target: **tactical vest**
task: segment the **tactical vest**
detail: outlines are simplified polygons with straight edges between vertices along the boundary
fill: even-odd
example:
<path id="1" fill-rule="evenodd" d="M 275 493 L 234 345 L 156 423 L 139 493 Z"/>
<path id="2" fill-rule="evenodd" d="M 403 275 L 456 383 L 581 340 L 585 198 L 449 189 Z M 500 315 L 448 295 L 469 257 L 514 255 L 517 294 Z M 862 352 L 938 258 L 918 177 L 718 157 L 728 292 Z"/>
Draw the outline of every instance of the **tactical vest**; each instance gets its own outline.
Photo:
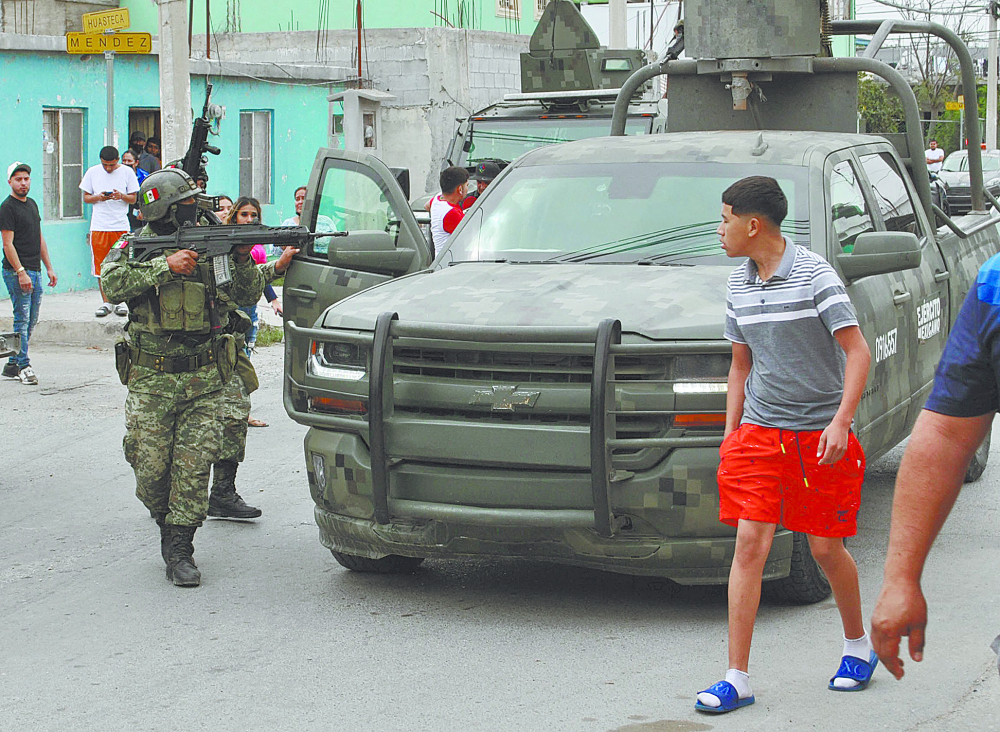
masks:
<path id="1" fill-rule="evenodd" d="M 206 284 L 213 276 L 210 260 L 198 260 L 196 272 L 187 276 L 177 276 L 172 280 L 156 287 L 129 301 L 129 318 L 138 330 L 162 337 L 182 335 L 193 336 L 208 336 L 211 330 L 208 300 L 210 290 Z M 228 330 L 229 313 L 236 309 L 236 305 L 224 290 L 217 289 L 215 299 L 221 325 Z M 153 236 L 152 232 L 148 226 L 142 229 L 138 236 Z M 166 250 L 163 255 L 168 256 L 179 250 Z"/>
<path id="2" fill-rule="evenodd" d="M 168 336 L 177 334 L 206 335 L 210 333 L 211 327 L 209 315 L 207 278 L 212 276 L 209 263 L 198 262 L 196 273 L 161 284 L 129 302 L 130 319 L 141 330 L 159 336 Z M 218 307 L 224 294 L 218 291 L 216 298 L 220 317 L 227 315 L 230 308 Z"/>

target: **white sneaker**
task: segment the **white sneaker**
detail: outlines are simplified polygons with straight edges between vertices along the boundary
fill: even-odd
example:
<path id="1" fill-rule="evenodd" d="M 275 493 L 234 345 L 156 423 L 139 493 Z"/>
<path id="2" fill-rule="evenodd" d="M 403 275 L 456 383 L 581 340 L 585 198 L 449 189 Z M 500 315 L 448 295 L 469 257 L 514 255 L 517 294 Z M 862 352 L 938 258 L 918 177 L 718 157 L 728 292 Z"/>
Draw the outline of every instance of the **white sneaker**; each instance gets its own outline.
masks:
<path id="1" fill-rule="evenodd" d="M 100 317 L 104 317 L 112 313 L 113 309 L 112 305 L 109 303 L 103 303 L 95 312 L 95 316 Z"/>
<path id="2" fill-rule="evenodd" d="M 119 316 L 128 316 L 128 308 L 125 303 L 121 303 L 116 305 L 114 309 L 114 313 Z"/>
<path id="3" fill-rule="evenodd" d="M 19 370 L 18 377 L 23 384 L 30 385 L 37 385 L 38 381 L 37 377 L 33 370 L 29 365 Z"/>

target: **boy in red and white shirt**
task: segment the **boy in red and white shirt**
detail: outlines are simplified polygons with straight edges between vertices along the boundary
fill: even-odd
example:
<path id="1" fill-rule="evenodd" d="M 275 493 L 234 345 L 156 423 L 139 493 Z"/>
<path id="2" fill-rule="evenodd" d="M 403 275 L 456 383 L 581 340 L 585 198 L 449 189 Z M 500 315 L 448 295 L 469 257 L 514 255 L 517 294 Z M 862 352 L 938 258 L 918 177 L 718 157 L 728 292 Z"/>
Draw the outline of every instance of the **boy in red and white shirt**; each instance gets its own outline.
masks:
<path id="1" fill-rule="evenodd" d="M 464 199 L 466 184 L 469 178 L 468 172 L 464 167 L 452 166 L 442 171 L 439 180 L 442 192 L 431 200 L 430 207 L 432 236 L 435 255 L 444 249 L 451 235 L 463 218 L 464 213 L 460 206 L 460 202 Z"/>

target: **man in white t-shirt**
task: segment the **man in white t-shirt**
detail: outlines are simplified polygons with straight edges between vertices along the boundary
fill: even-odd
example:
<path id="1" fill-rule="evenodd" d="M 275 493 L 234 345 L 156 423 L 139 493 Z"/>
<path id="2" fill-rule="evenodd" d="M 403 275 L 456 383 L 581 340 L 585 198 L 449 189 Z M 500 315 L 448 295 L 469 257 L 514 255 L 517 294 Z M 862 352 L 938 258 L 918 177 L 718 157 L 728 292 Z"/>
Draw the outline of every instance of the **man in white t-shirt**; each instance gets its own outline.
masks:
<path id="1" fill-rule="evenodd" d="M 79 186 L 83 192 L 84 202 L 93 205 L 89 237 L 89 241 L 93 254 L 93 275 L 99 277 L 101 264 L 116 241 L 130 230 L 128 218 L 129 205 L 135 203 L 139 186 L 136 175 L 132 168 L 120 164 L 118 150 L 112 146 L 106 146 L 100 150 L 100 164 L 90 167 L 86 172 Z M 102 304 L 94 314 L 98 317 L 103 317 L 111 313 L 113 309 L 99 284 Z M 128 315 L 127 305 L 121 304 L 113 311 L 118 315 Z"/>
<path id="2" fill-rule="evenodd" d="M 936 173 L 941 170 L 945 156 L 944 150 L 938 147 L 936 140 L 931 140 L 929 149 L 925 151 L 927 167 L 930 173 Z"/>

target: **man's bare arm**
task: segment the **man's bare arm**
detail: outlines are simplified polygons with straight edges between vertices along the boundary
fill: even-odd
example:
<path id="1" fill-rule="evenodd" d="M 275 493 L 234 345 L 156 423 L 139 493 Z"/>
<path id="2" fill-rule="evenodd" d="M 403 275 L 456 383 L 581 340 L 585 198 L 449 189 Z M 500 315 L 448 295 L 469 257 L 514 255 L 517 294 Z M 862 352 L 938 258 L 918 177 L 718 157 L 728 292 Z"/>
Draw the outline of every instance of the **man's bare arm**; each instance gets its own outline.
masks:
<path id="1" fill-rule="evenodd" d="M 724 438 L 739 427 L 743 412 L 745 397 L 745 382 L 751 370 L 753 361 L 751 349 L 745 344 L 732 342 L 732 361 L 727 380 L 726 421 L 724 433 Z"/>
<path id="2" fill-rule="evenodd" d="M 834 336 L 847 356 L 845 370 L 843 392 L 840 405 L 831 423 L 821 434 L 817 448 L 817 457 L 820 457 L 819 464 L 833 464 L 840 460 L 846 452 L 849 430 L 866 383 L 870 362 L 870 350 L 858 326 L 848 326 L 835 331 Z"/>
<path id="3" fill-rule="evenodd" d="M 896 481 L 889 542 L 882 589 L 872 617 L 872 638 L 875 649 L 886 668 L 898 679 L 903 676 L 903 661 L 898 657 L 901 636 L 908 635 L 910 656 L 915 661 L 922 661 L 927 612 L 920 581 L 926 558 L 961 489 L 964 474 L 973 455 L 991 427 L 994 412 L 970 418 L 952 417 L 925 410 L 919 416 L 903 457 Z"/>
<path id="4" fill-rule="evenodd" d="M 13 244 L 13 231 L 3 229 L 0 233 L 0 237 L 2 237 L 3 249 L 4 254 L 8 262 L 15 270 L 20 268 L 21 264 L 15 248 Z"/>

